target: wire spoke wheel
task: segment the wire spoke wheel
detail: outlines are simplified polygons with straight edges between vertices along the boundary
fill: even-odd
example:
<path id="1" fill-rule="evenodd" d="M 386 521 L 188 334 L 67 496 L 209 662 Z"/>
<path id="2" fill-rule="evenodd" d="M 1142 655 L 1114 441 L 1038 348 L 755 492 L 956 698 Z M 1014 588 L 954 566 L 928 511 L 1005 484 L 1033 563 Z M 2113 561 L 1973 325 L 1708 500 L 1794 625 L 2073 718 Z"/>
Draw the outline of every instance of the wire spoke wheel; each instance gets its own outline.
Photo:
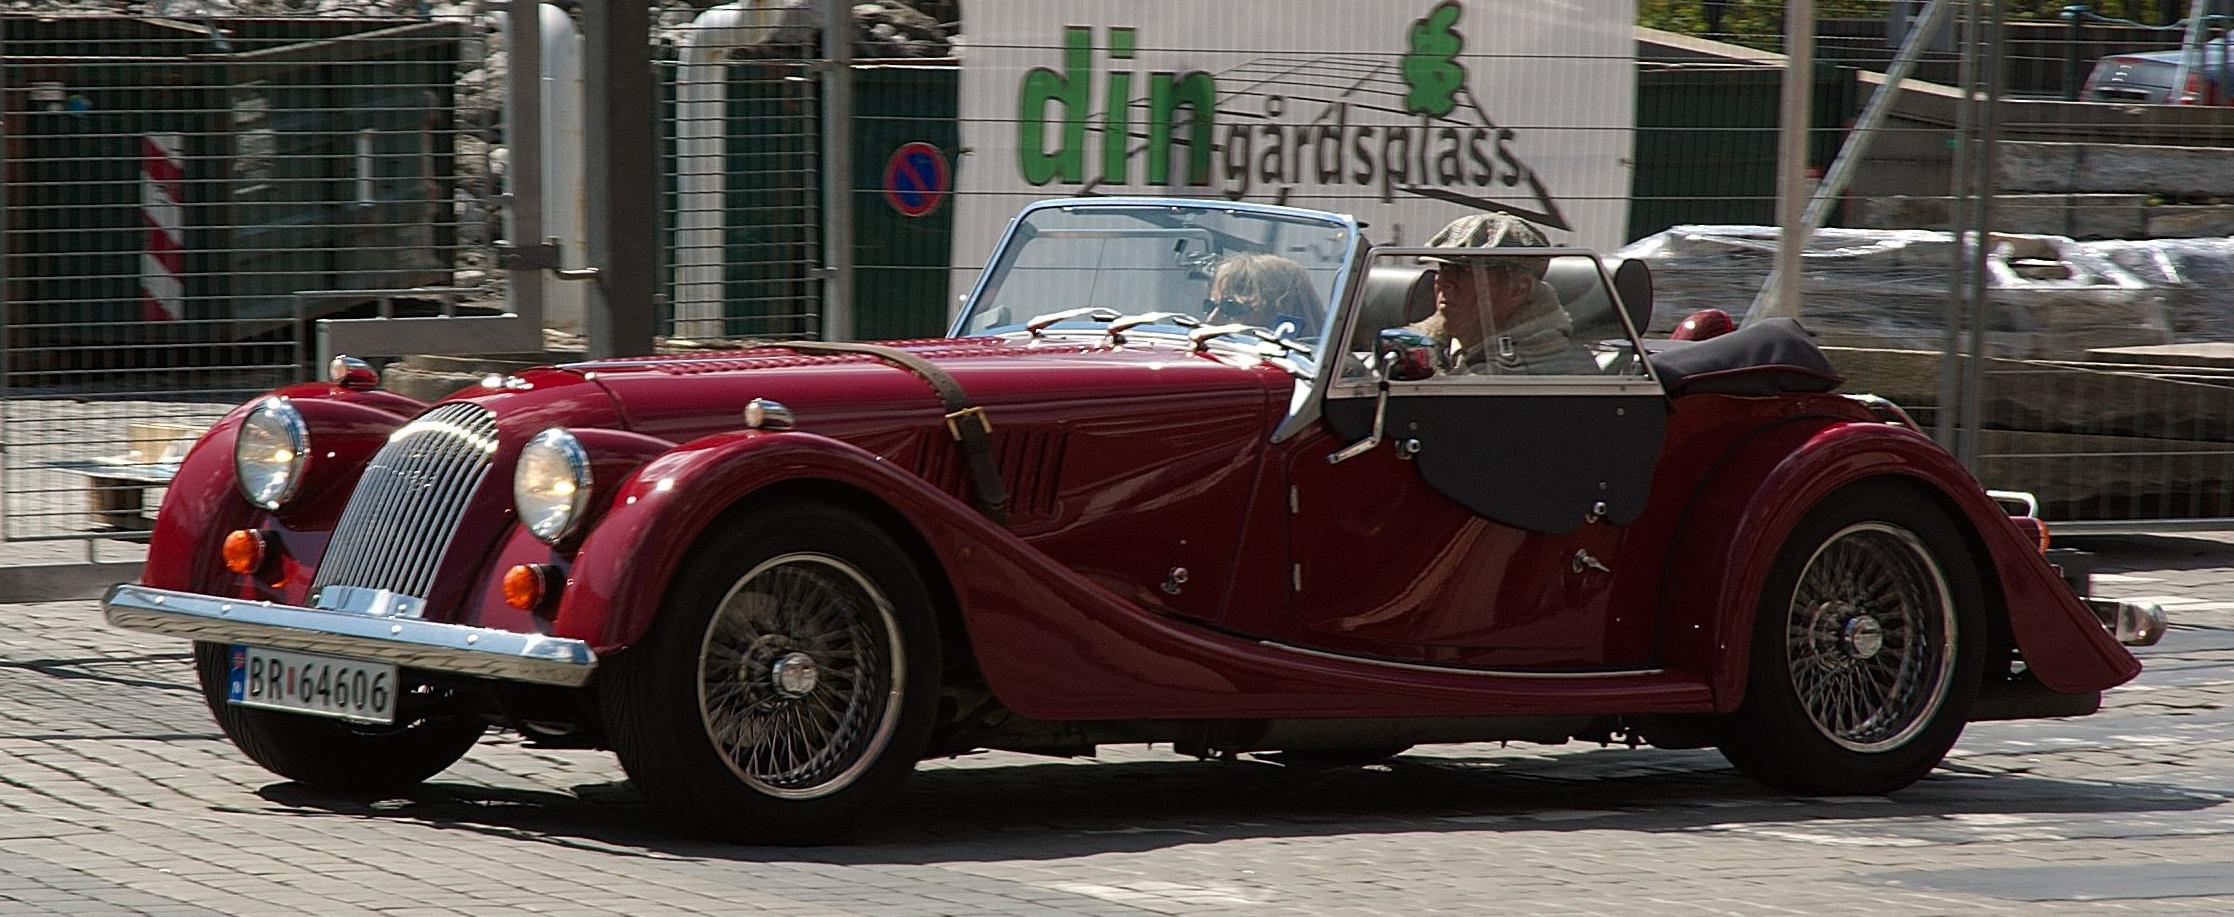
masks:
<path id="1" fill-rule="evenodd" d="M 1945 575 L 1929 549 L 1913 532 L 1881 521 L 1850 524 L 1825 540 L 1805 564 L 1794 590 L 1784 633 L 1790 686 L 1809 720 L 1822 735 L 1846 750 L 1869 753 L 1903 746 L 1929 724 L 1948 696 L 1957 650 L 1956 608 Z"/>
<path id="2" fill-rule="evenodd" d="M 852 784 L 890 742 L 899 719 L 906 676 L 900 629 L 889 601 L 863 572 L 842 559 L 819 553 L 788 553 L 768 559 L 737 580 L 715 608 L 699 646 L 696 683 L 700 719 L 717 753 L 735 776 L 759 792 L 785 799 L 810 799 L 837 792 Z"/>

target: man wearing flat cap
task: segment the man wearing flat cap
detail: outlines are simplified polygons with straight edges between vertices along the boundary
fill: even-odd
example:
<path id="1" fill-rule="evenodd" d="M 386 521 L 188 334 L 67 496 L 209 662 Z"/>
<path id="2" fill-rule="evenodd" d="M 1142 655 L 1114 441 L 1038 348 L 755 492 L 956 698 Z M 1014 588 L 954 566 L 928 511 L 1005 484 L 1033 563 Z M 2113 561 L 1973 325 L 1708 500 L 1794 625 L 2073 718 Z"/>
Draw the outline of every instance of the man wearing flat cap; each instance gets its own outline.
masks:
<path id="1" fill-rule="evenodd" d="M 1456 375 L 1596 375 L 1600 370 L 1589 352 L 1571 339 L 1574 324 L 1551 286 L 1543 281 L 1550 260 L 1546 256 L 1457 254 L 1446 256 L 1425 256 L 1420 260 L 1437 265 L 1435 314 L 1411 327 L 1433 337 L 1447 358 L 1448 373 Z M 1453 220 L 1430 239 L 1427 245 L 1438 248 L 1548 248 L 1548 239 L 1523 219 L 1502 213 L 1476 213 Z"/>

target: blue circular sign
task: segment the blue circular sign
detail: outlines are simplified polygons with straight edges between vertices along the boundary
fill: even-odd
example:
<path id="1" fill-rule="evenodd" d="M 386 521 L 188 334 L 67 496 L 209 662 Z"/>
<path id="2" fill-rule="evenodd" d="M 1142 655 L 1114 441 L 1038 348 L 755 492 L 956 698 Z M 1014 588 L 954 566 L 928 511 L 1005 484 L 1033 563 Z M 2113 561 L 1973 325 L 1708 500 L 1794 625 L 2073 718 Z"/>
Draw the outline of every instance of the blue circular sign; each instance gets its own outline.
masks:
<path id="1" fill-rule="evenodd" d="M 904 144 L 896 149 L 889 159 L 883 175 L 883 191 L 886 201 L 897 211 L 907 217 L 923 217 L 933 212 L 951 189 L 951 170 L 945 154 L 931 144 L 919 141 Z"/>

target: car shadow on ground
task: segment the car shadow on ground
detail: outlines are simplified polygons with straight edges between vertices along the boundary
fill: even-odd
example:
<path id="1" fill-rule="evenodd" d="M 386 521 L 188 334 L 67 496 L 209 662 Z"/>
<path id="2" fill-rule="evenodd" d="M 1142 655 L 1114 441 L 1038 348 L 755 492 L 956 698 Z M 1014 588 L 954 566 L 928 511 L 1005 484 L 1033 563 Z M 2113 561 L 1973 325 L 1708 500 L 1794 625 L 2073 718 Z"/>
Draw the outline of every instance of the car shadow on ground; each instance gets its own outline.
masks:
<path id="1" fill-rule="evenodd" d="M 2109 573 L 2161 570 L 2185 571 L 2223 568 L 2234 563 L 2234 544 L 2222 539 L 2200 536 L 2160 534 L 2121 534 L 2115 535 L 2054 535 L 2054 544 L 2059 547 L 2072 547 L 2095 555 L 2096 572 Z"/>
<path id="2" fill-rule="evenodd" d="M 288 783 L 266 786 L 260 794 L 286 816 L 404 819 L 445 828 L 631 855 L 664 858 L 916 864 L 1059 858 L 1150 850 L 1228 840 L 1390 833 L 1603 830 L 1651 832 L 1729 831 L 1801 826 L 1812 832 L 1855 830 L 1881 834 L 1931 825 L 2041 817 L 2048 824 L 2091 813 L 2124 818 L 2197 811 L 2225 803 L 2225 795 L 2156 784 L 2064 780 L 1949 765 L 1908 790 L 1888 797 L 1821 798 L 1779 795 L 1728 770 L 1712 752 L 1637 752 L 1611 748 L 1550 756 L 1476 758 L 1417 753 L 1374 767 L 1303 769 L 1263 762 L 1133 761 L 1122 763 L 1023 763 L 1010 766 L 926 768 L 914 775 L 900 801 L 842 847 L 788 848 L 742 846 L 711 840 L 664 819 L 622 782 L 575 787 L 572 792 L 437 782 L 391 800 L 349 800 Z"/>

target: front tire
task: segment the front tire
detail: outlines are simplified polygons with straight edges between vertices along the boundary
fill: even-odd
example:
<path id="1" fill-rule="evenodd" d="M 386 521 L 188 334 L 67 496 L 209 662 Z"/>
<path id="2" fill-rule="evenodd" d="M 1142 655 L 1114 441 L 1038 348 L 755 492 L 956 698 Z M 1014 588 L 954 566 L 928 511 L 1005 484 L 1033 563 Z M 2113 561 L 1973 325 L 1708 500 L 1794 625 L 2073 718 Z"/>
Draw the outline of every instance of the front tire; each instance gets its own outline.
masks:
<path id="1" fill-rule="evenodd" d="M 1793 792 L 1832 795 L 1876 795 L 1906 787 L 1935 768 L 1962 733 L 1980 684 L 1986 638 L 1978 567 L 1963 537 L 1946 515 L 1910 488 L 1871 482 L 1834 493 L 1795 528 L 1769 572 L 1756 616 L 1746 699 L 1727 725 L 1721 751 L 1740 771 L 1770 786 Z"/>
<path id="2" fill-rule="evenodd" d="M 614 657 L 598 698 L 610 744 L 637 789 L 668 814 L 735 839 L 757 843 L 812 844 L 837 838 L 896 795 L 927 743 L 938 693 L 941 645 L 931 599 L 906 552 L 874 523 L 837 507 L 803 503 L 765 511 L 711 534 L 686 560 L 650 632 L 640 644 Z"/>
<path id="3" fill-rule="evenodd" d="M 394 727 L 360 726 L 325 718 L 238 706 L 227 701 L 230 652 L 225 644 L 198 642 L 194 644 L 195 665 L 204 700 L 224 733 L 253 761 L 279 776 L 325 791 L 358 796 L 388 793 L 417 785 L 453 765 L 471 749 L 485 731 L 485 724 L 476 719 L 431 717 L 409 721 Z"/>

